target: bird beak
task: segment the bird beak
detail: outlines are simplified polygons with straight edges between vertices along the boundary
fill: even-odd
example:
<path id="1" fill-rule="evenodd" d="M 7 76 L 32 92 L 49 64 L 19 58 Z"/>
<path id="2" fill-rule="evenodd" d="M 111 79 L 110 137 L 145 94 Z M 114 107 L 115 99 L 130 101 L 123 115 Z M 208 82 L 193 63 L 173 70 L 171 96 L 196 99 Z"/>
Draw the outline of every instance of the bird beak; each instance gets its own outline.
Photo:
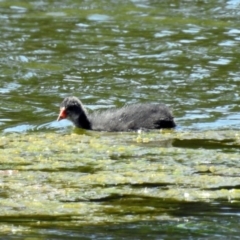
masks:
<path id="1" fill-rule="evenodd" d="M 60 108 L 60 112 L 58 117 L 57 120 L 58 121 L 62 120 L 63 119 L 67 118 L 67 115 L 66 110 L 63 106 L 63 108 Z"/>

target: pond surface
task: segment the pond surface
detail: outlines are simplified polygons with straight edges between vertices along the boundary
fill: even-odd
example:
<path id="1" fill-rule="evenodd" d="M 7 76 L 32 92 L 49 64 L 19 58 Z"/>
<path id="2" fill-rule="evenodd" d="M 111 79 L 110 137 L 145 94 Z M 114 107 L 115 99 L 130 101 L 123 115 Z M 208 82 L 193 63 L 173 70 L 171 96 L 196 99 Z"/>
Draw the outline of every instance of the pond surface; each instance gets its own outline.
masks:
<path id="1" fill-rule="evenodd" d="M 12 1 L 0 0 L 1 63 L 0 86 L 1 100 L 0 113 L 1 191 L 0 236 L 5 239 L 131 239 L 215 239 L 239 239 L 240 190 L 239 159 L 240 134 L 239 92 L 240 68 L 240 26 L 240 1 L 134 1 L 78 1 L 74 0 L 58 1 Z M 79 97 L 89 111 L 100 110 L 132 103 L 147 102 L 164 102 L 172 109 L 178 126 L 175 130 L 170 130 L 136 133 L 110 133 L 75 130 L 68 121 L 56 122 L 60 103 L 63 98 L 71 95 Z"/>

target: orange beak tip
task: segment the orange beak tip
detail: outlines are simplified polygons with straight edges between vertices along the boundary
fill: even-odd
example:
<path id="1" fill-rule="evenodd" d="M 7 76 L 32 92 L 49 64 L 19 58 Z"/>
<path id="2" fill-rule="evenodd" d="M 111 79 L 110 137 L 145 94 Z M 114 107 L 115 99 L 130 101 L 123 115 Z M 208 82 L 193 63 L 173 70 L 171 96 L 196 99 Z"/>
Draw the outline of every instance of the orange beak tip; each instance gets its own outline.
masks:
<path id="1" fill-rule="evenodd" d="M 60 114 L 57 119 L 57 121 L 59 121 L 63 119 L 64 118 L 61 118 Z"/>

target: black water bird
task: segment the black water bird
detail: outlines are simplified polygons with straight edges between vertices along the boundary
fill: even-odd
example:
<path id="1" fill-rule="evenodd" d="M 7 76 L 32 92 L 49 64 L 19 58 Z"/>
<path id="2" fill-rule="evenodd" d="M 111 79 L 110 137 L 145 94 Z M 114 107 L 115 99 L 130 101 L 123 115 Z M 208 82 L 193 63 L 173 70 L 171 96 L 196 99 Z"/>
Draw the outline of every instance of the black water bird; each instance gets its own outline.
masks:
<path id="1" fill-rule="evenodd" d="M 150 129 L 173 128 L 176 126 L 173 115 L 167 106 L 161 103 L 156 104 L 152 103 L 135 104 L 127 105 L 121 108 L 117 109 L 114 108 L 103 111 L 97 111 L 88 114 L 81 101 L 76 97 L 66 97 L 63 101 L 60 106 L 60 112 L 57 121 L 59 121 L 62 119 L 67 119 L 74 123 L 75 126 L 81 128 L 90 130 L 101 131 L 115 132 L 120 131 L 135 131 L 141 129 Z"/>

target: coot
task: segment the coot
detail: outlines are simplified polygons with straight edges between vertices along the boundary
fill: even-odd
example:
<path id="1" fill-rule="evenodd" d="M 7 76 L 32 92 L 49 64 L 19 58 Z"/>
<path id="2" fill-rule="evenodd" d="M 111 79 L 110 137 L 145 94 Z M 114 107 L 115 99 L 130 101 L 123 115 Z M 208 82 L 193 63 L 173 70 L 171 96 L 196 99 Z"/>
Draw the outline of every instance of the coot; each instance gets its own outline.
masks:
<path id="1" fill-rule="evenodd" d="M 68 97 L 64 99 L 60 106 L 60 112 L 57 121 L 59 121 L 66 118 L 73 122 L 75 126 L 81 128 L 90 130 L 101 131 L 107 131 L 111 132 L 118 131 L 131 131 L 141 129 L 153 129 L 168 128 L 172 128 L 176 126 L 172 114 L 167 106 L 163 104 L 134 104 L 123 107 L 119 109 L 111 109 L 104 111 L 97 111 L 88 114 L 82 103 L 78 98 L 73 96 L 74 97 Z"/>

